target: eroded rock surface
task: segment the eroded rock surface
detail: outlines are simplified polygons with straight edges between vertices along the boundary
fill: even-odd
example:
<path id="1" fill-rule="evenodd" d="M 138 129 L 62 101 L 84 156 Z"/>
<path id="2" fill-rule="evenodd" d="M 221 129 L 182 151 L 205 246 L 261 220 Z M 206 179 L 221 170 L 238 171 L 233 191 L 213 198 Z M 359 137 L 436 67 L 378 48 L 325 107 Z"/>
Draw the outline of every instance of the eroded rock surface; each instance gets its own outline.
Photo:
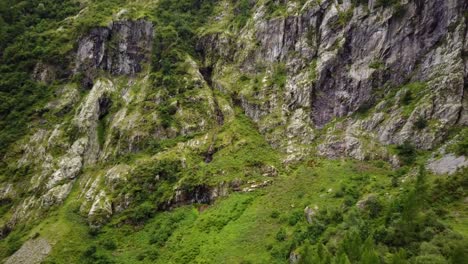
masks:
<path id="1" fill-rule="evenodd" d="M 22 245 L 22 247 L 6 260 L 4 264 L 38 264 L 42 262 L 48 255 L 51 252 L 52 248 L 48 241 L 42 238 L 37 238 L 28 241 Z"/>
<path id="2" fill-rule="evenodd" d="M 350 118 L 340 130 L 347 133 L 331 135 L 325 148 L 333 150 L 320 151 L 328 157 L 345 155 L 363 159 L 373 156 L 386 157 L 388 153 L 366 149 L 366 144 L 401 144 L 408 140 L 423 149 L 431 149 L 438 144 L 451 126 L 466 123 L 466 98 L 465 94 L 466 72 L 466 21 L 463 10 L 467 10 L 468 3 L 462 0 L 404 1 L 400 12 L 392 8 L 377 7 L 371 0 L 369 5 L 352 5 L 350 1 L 326 1 L 306 5 L 298 14 L 280 18 L 269 18 L 263 7 L 258 7 L 253 16 L 253 26 L 244 28 L 241 37 L 235 40 L 219 33 L 206 35 L 199 44 L 209 63 L 214 65 L 214 75 L 221 78 L 226 74 L 225 65 L 238 64 L 242 73 L 248 76 L 258 71 L 258 65 L 267 65 L 266 78 L 280 74 L 274 70 L 277 65 L 285 65 L 286 82 L 283 87 L 265 81 L 261 82 L 259 91 L 235 91 L 246 114 L 259 125 L 260 129 L 273 145 L 291 152 L 289 159 L 300 159 L 309 153 L 302 145 L 314 138 L 314 130 L 322 128 L 335 118 Z M 366 111 L 381 101 L 373 114 L 362 121 L 355 118 L 354 113 Z M 415 125 L 419 119 L 431 120 L 431 125 L 420 129 Z M 402 99 L 408 93 L 412 93 L 412 107 L 405 106 Z M 224 60 L 226 53 L 233 53 L 232 59 Z M 291 135 L 291 139 L 285 142 L 283 134 Z M 360 132 L 350 136 L 350 129 Z M 404 85 L 421 83 L 400 89 Z M 218 88 L 226 92 L 226 86 Z"/>
<path id="3" fill-rule="evenodd" d="M 113 22 L 107 27 L 94 28 L 84 37 L 79 42 L 75 65 L 75 73 L 84 73 L 83 85 L 88 87 L 92 86 L 92 82 L 96 75 L 96 70 L 101 69 L 109 72 L 115 75 L 134 75 L 142 70 L 144 62 L 147 62 L 152 48 L 153 32 L 153 23 L 143 20 L 136 21 L 119 21 Z"/>
<path id="4" fill-rule="evenodd" d="M 462 156 L 456 156 L 453 154 L 447 154 L 440 158 L 434 158 L 430 160 L 427 167 L 434 173 L 437 174 L 449 174 L 449 175 L 454 173 L 459 169 L 463 168 L 468 167 L 468 160 L 466 157 Z"/>

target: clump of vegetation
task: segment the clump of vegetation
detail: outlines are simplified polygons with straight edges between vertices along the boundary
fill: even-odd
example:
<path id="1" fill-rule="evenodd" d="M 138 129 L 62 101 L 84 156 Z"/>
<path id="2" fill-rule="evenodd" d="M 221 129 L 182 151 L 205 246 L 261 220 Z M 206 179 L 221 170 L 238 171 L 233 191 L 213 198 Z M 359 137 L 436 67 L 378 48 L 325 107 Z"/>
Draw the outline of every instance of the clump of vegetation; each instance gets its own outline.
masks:
<path id="1" fill-rule="evenodd" d="M 397 153 L 403 164 L 408 165 L 412 164 L 415 161 L 417 153 L 416 149 L 413 144 L 410 143 L 412 142 L 406 141 L 402 144 L 397 146 L 396 149 Z"/>
<path id="2" fill-rule="evenodd" d="M 427 127 L 428 123 L 426 119 L 420 116 L 415 122 L 414 125 L 416 129 L 421 130 Z"/>
<path id="3" fill-rule="evenodd" d="M 3 156 L 9 145 L 24 135 L 27 131 L 24 127 L 43 115 L 39 110 L 50 97 L 53 87 L 35 82 L 31 77 L 35 65 L 39 62 L 54 65 L 66 65 L 68 58 L 61 53 L 63 44 L 72 41 L 66 34 L 57 35 L 47 30 L 56 29 L 63 19 L 78 12 L 79 7 L 77 2 L 69 0 L 59 2 L 47 0 L 15 1 L 0 0 L 0 128 L 0 156 Z M 58 71 L 58 77 L 62 76 L 62 72 Z M 0 164 L 0 167 L 5 167 L 5 164 Z"/>
<path id="4" fill-rule="evenodd" d="M 389 7 L 399 4 L 400 0 L 377 0 L 376 2 L 376 6 Z"/>
<path id="5" fill-rule="evenodd" d="M 282 228 L 277 232 L 276 236 L 276 240 L 280 241 L 280 242 L 285 240 L 287 236 L 286 232 L 284 228 Z"/>
<path id="6" fill-rule="evenodd" d="M 309 79 L 313 82 L 317 81 L 318 76 L 317 71 L 317 59 L 313 59 L 309 65 Z"/>
<path id="7" fill-rule="evenodd" d="M 466 129 L 464 129 L 459 135 L 458 139 L 456 140 L 454 145 L 450 146 L 449 150 L 460 156 L 468 156 L 468 130 Z"/>
<path id="8" fill-rule="evenodd" d="M 286 5 L 284 2 L 275 0 L 268 0 L 265 4 L 266 9 L 268 14 L 270 18 L 275 17 L 282 16 L 286 14 Z"/>
<path id="9" fill-rule="evenodd" d="M 286 83 L 287 76 L 286 67 L 283 63 L 277 63 L 279 64 L 275 64 L 273 68 L 273 71 L 269 85 L 274 85 L 282 89 L 283 88 L 285 87 Z"/>
<path id="10" fill-rule="evenodd" d="M 234 9 L 235 20 L 234 18 L 233 24 L 237 27 L 235 28 L 239 29 L 243 28 L 246 24 L 251 15 L 252 8 L 255 3 L 255 2 L 247 0 L 237 0 Z"/>
<path id="11" fill-rule="evenodd" d="M 350 8 L 344 11 L 339 11 L 338 16 L 336 20 L 333 24 L 332 27 L 335 28 L 340 28 L 346 26 L 352 18 L 353 17 L 354 9 L 352 8 Z"/>
<path id="12" fill-rule="evenodd" d="M 374 69 L 383 69 L 385 66 L 384 62 L 380 60 L 375 60 L 369 64 L 369 68 Z"/>
<path id="13" fill-rule="evenodd" d="M 401 103 L 404 105 L 408 105 L 412 102 L 413 98 L 413 94 L 411 90 L 409 90 L 404 93 L 402 98 L 401 99 Z"/>
<path id="14" fill-rule="evenodd" d="M 166 128 L 170 127 L 173 121 L 173 117 L 177 111 L 177 107 L 173 104 L 168 105 L 167 103 L 163 103 L 165 104 L 161 104 L 158 108 L 160 115 L 161 125 L 165 128 Z"/>

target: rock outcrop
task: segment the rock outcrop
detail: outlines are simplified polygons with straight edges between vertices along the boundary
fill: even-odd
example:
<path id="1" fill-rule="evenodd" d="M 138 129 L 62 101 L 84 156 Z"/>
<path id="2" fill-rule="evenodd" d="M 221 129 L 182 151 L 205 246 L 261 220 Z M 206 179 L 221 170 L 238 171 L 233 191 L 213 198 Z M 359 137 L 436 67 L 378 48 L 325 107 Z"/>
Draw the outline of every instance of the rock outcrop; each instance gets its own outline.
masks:
<path id="1" fill-rule="evenodd" d="M 415 148 L 432 151 L 446 142 L 451 128 L 468 125 L 468 33 L 467 18 L 468 2 L 464 0 L 401 0 L 401 5 L 377 6 L 375 1 L 308 1 L 300 8 L 298 1 L 279 1 L 287 7 L 280 16 L 270 13 L 260 0 L 252 5 L 252 14 L 240 29 L 224 28 L 228 15 L 215 18 L 213 27 L 202 33 L 192 53 L 180 52 L 177 67 L 177 81 L 149 70 L 155 27 L 152 22 L 144 20 L 114 21 L 107 26 L 93 28 L 78 40 L 73 65 L 51 65 L 40 62 L 35 65 L 32 76 L 38 82 L 56 85 L 55 97 L 37 112 L 39 125 L 31 125 L 30 135 L 17 143 L 19 147 L 12 155 L 15 177 L 24 173 L 28 177 L 0 184 L 0 202 L 11 205 L 0 233 L 1 238 L 20 223 L 34 220 L 63 203 L 71 194 L 79 200 L 79 212 L 94 227 L 103 225 L 112 216 L 136 205 L 137 193 L 146 188 L 162 197 L 153 207 L 163 209 L 194 203 L 210 204 L 216 199 L 237 191 L 250 192 L 270 185 L 271 179 L 283 172 L 275 158 L 274 166 L 255 161 L 247 166 L 255 167 L 247 173 L 231 177 L 220 164 L 201 177 L 203 166 L 215 163 L 218 154 L 240 159 L 237 152 L 251 146 L 242 138 L 256 128 L 266 140 L 280 152 L 279 156 L 286 165 L 317 154 L 329 158 L 351 157 L 358 160 L 385 159 L 397 168 L 401 163 L 388 146 L 411 142 Z M 134 172 L 140 161 L 176 159 L 185 172 L 162 179 L 159 174 L 145 171 L 147 179 L 136 181 Z M 444 151 L 428 160 L 427 167 L 435 174 L 450 174 L 468 165 L 468 158 Z M 71 67 L 74 76 L 65 84 L 55 84 L 58 75 Z M 313 224 L 319 208 L 305 207 L 304 214 L 307 222 Z M 379 201 L 377 196 L 370 196 L 356 204 L 361 210 Z M 255 124 L 230 122 L 239 116 L 239 108 Z M 30 243 L 40 243 L 38 250 L 47 254 L 50 249 L 39 239 L 24 245 L 28 249 Z M 290 261 L 297 262 L 300 256 L 293 254 Z M 113 17 L 124 17 L 127 11 L 123 11 Z M 236 150 L 221 152 L 232 145 Z M 161 84 L 155 85 L 157 77 L 162 79 Z M 9 261 L 18 261 L 14 254 Z M 221 12 L 232 12 L 231 7 Z M 157 189 L 160 183 L 165 190 Z"/>
<path id="2" fill-rule="evenodd" d="M 93 80 L 97 74 L 96 70 L 101 69 L 107 71 L 115 75 L 134 75 L 142 70 L 144 62 L 148 62 L 150 52 L 152 48 L 153 34 L 153 23 L 143 20 L 136 21 L 119 21 L 113 22 L 107 27 L 94 28 L 85 36 L 79 42 L 74 71 L 76 74 L 83 73 L 83 85 L 87 87 L 92 86 Z"/>
<path id="3" fill-rule="evenodd" d="M 6 264 L 17 264 L 21 263 L 28 264 L 37 264 L 42 263 L 47 256 L 51 252 L 52 248 L 48 241 L 42 238 L 35 238 L 37 239 L 32 239 L 24 243 L 22 247 L 5 261 Z"/>
<path id="4" fill-rule="evenodd" d="M 262 5 L 255 10 L 252 23 L 242 30 L 242 37 L 236 40 L 219 33 L 202 38 L 200 44 L 207 61 L 214 65 L 214 75 L 218 78 L 233 74 L 224 70 L 226 65 L 238 64 L 243 74 L 249 76 L 258 71 L 258 65 L 274 65 L 267 68 L 266 77 L 278 75 L 274 67 L 282 64 L 286 66 L 284 87 L 265 82 L 258 92 L 250 92 L 251 86 L 240 92 L 232 88 L 231 93 L 240 95 L 241 105 L 247 114 L 256 122 L 272 144 L 303 155 L 290 155 L 294 158 L 301 158 L 306 152 L 300 146 L 313 140 L 314 130 L 324 127 L 335 118 L 349 118 L 340 131 L 359 130 L 359 135 L 337 135 L 324 147 L 336 149 L 332 154 L 328 149 L 326 156 L 350 155 L 360 159 L 368 157 L 373 151 L 361 147 L 372 141 L 381 144 L 401 144 L 407 140 L 413 141 L 418 148 L 431 149 L 438 144 L 452 125 L 465 124 L 466 100 L 465 92 L 466 72 L 466 18 L 467 2 L 462 0 L 403 1 L 401 6 L 379 7 L 372 1 L 367 4 L 354 5 L 349 1 L 338 2 L 325 0 L 319 4 L 309 3 L 296 14 L 279 18 L 269 18 Z M 382 101 L 370 116 L 361 121 L 356 118 L 356 113 L 370 112 L 377 101 Z M 415 125 L 419 119 L 431 120 L 431 125 L 419 129 Z M 394 101 L 396 92 L 410 102 Z M 233 51 L 232 59 L 225 60 L 225 54 Z M 291 140 L 285 141 L 281 134 L 290 135 Z M 384 157 L 388 156 L 384 151 L 377 156 Z M 272 128 L 280 125 L 282 132 Z"/>

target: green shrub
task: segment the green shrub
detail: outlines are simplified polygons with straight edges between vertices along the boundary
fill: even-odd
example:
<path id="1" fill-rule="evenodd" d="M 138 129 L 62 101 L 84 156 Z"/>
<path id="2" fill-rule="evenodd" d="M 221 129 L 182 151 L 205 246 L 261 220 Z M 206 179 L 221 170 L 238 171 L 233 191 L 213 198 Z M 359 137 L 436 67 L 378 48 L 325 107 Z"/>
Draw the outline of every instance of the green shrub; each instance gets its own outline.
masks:
<path id="1" fill-rule="evenodd" d="M 353 16 L 354 10 L 353 8 L 350 8 L 345 11 L 339 11 L 338 13 L 338 17 L 337 19 L 332 25 L 333 28 L 340 28 L 345 26 L 349 23 Z"/>
<path id="2" fill-rule="evenodd" d="M 293 226 L 295 225 L 304 218 L 304 215 L 302 211 L 295 211 L 289 216 L 288 220 L 288 224 L 291 226 Z"/>
<path id="3" fill-rule="evenodd" d="M 415 121 L 414 125 L 416 129 L 421 130 L 427 127 L 428 123 L 426 119 L 422 117 L 417 117 L 419 118 Z"/>
<path id="4" fill-rule="evenodd" d="M 111 239 L 107 239 L 103 241 L 102 242 L 103 249 L 104 248 L 108 250 L 113 250 L 117 249 L 117 244 L 115 240 Z"/>
<path id="5" fill-rule="evenodd" d="M 7 241 L 7 250 L 6 255 L 9 256 L 11 255 L 19 249 L 20 249 L 22 244 L 21 237 L 19 234 L 15 233 L 8 236 Z"/>
<path id="6" fill-rule="evenodd" d="M 376 2 L 376 6 L 379 7 L 379 6 L 386 7 L 390 7 L 398 4 L 399 2 L 399 0 L 377 0 Z"/>
<path id="7" fill-rule="evenodd" d="M 94 255 L 97 251 L 97 247 L 94 245 L 89 246 L 82 254 L 84 258 L 90 258 L 90 257 L 94 256 Z"/>
<path id="8" fill-rule="evenodd" d="M 285 229 L 281 227 L 277 233 L 275 237 L 277 241 L 281 241 L 279 242 L 286 240 L 287 236 L 286 231 Z"/>
<path id="9" fill-rule="evenodd" d="M 384 61 L 383 63 L 381 60 L 374 60 L 371 64 L 370 62 L 369 68 L 374 69 L 381 69 L 385 67 Z"/>
<path id="10" fill-rule="evenodd" d="M 408 141 L 407 141 L 402 144 L 397 146 L 396 149 L 398 155 L 403 164 L 407 165 L 411 164 L 415 161 L 417 153 L 417 152 L 414 146 Z"/>
<path id="11" fill-rule="evenodd" d="M 468 156 L 468 131 L 466 128 L 464 131 L 459 134 L 460 135 L 454 146 L 450 149 L 454 151 L 454 153 L 460 156 Z"/>
<path id="12" fill-rule="evenodd" d="M 235 18 L 233 23 L 235 24 L 237 29 L 239 29 L 243 28 L 246 24 L 251 15 L 251 12 L 253 5 L 255 2 L 247 0 L 238 0 L 236 4 L 234 9 L 235 11 Z"/>
<path id="13" fill-rule="evenodd" d="M 412 92 L 409 90 L 405 92 L 401 100 L 401 103 L 404 105 L 408 105 L 412 102 L 413 98 Z"/>
<path id="14" fill-rule="evenodd" d="M 273 72 L 270 80 L 269 83 L 270 86 L 276 86 L 283 89 L 286 83 L 287 76 L 286 67 L 283 63 L 277 63 L 279 64 L 275 64 L 273 68 Z"/>
<path id="15" fill-rule="evenodd" d="M 276 219 L 280 216 L 280 215 L 279 211 L 275 210 L 270 214 L 270 216 L 271 218 Z"/>

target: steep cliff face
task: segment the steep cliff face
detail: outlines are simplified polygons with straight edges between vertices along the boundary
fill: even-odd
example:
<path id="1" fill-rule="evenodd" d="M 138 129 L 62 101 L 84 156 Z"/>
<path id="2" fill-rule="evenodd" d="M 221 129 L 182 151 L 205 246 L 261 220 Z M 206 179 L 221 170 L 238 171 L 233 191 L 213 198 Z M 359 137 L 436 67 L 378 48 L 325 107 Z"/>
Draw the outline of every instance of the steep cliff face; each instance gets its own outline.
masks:
<path id="1" fill-rule="evenodd" d="M 100 69 L 109 72 L 114 75 L 134 75 L 142 71 L 143 63 L 148 63 L 152 48 L 153 32 L 153 24 L 148 21 L 141 20 L 137 21 L 120 21 L 112 22 L 108 27 L 96 28 L 92 29 L 88 34 L 79 40 L 74 72 L 84 74 L 83 85 L 91 88 L 93 79 L 97 76 L 97 70 Z"/>
<path id="2" fill-rule="evenodd" d="M 275 86 L 249 83 L 246 88 L 229 87 L 234 94 L 239 92 L 243 107 L 247 114 L 261 126 L 272 143 L 284 146 L 285 141 L 275 134 L 289 134 L 298 144 L 310 142 L 314 130 L 325 127 L 333 118 L 344 118 L 339 128 L 331 128 L 343 132 L 343 136 L 327 135 L 323 154 L 329 156 L 350 155 L 361 160 L 370 154 L 358 149 L 364 144 L 362 137 L 370 137 L 371 141 L 380 144 L 401 144 L 408 140 L 424 149 L 431 149 L 441 142 L 450 127 L 457 125 L 466 125 L 465 116 L 466 34 L 465 1 L 407 1 L 397 6 L 386 8 L 373 3 L 354 6 L 349 0 L 340 4 L 334 1 L 323 1 L 319 4 L 308 3 L 296 14 L 281 18 L 270 18 L 263 5 L 256 8 L 251 27 L 244 27 L 239 40 L 225 40 L 228 36 L 218 32 L 215 38 L 208 34 L 201 42 L 204 46 L 219 78 L 232 75 L 231 68 L 226 69 L 226 65 L 232 65 L 224 54 L 233 52 L 234 65 L 239 65 L 241 74 L 254 76 L 261 69 L 258 65 L 266 65 L 266 76 L 284 74 L 285 82 Z M 430 120 L 431 125 L 422 129 L 415 128 L 416 119 Z M 283 65 L 285 71 L 279 72 L 273 65 Z M 360 112 L 367 112 L 365 117 L 355 117 Z M 282 132 L 275 131 L 280 124 Z"/>
<path id="3" fill-rule="evenodd" d="M 70 65 L 54 65 L 41 61 L 32 67 L 31 78 L 40 83 L 53 86 L 54 93 L 49 102 L 36 110 L 39 121 L 31 124 L 28 135 L 14 144 L 3 159 L 9 164 L 6 177 L 0 177 L 1 239 L 13 232 L 36 232 L 35 225 L 43 218 L 61 216 L 75 215 L 96 231 L 117 217 L 117 225 L 131 223 L 140 226 L 157 211 L 164 211 L 190 204 L 208 204 L 236 192 L 246 194 L 274 186 L 275 180 L 288 184 L 282 177 L 301 178 L 322 193 L 319 198 L 331 196 L 341 197 L 338 191 L 310 182 L 316 173 L 308 174 L 310 168 L 321 170 L 315 159 L 350 157 L 361 161 L 383 160 L 391 164 L 388 169 L 403 167 L 404 180 L 414 178 L 414 164 L 404 155 L 422 152 L 420 163 L 436 174 L 454 174 L 468 165 L 464 143 L 468 118 L 468 4 L 465 0 L 367 1 L 220 1 L 217 8 L 204 8 L 213 13 L 190 29 L 179 20 L 167 22 L 164 11 L 161 19 L 149 16 L 126 19 L 127 9 L 122 9 L 106 19 L 77 37 L 75 48 L 66 54 L 72 58 Z M 312 225 L 320 210 L 308 203 L 305 211 L 308 224 Z M 40 250 L 50 254 L 50 245 L 39 240 Z M 236 210 L 249 205 L 250 198 L 235 206 Z M 302 198 L 293 187 L 286 192 Z M 368 199 L 362 199 L 358 207 L 363 210 Z M 333 180 L 326 183 L 344 192 Z M 292 262 L 300 258 L 292 250 Z M 10 262 L 24 257 L 16 254 Z M 366 182 L 366 188 L 375 188 L 371 183 Z M 36 243 L 32 239 L 26 246 L 30 247 Z M 140 10 L 129 3 L 130 10 Z M 80 23 L 81 12 L 74 19 Z M 55 74 L 70 69 L 69 74 Z M 354 201 L 361 194 L 352 193 Z M 359 174 L 368 168 L 358 168 Z M 402 156 L 398 148 L 406 150 Z M 292 202 L 285 207 L 294 208 Z M 191 10 L 182 5 L 181 10 Z"/>

